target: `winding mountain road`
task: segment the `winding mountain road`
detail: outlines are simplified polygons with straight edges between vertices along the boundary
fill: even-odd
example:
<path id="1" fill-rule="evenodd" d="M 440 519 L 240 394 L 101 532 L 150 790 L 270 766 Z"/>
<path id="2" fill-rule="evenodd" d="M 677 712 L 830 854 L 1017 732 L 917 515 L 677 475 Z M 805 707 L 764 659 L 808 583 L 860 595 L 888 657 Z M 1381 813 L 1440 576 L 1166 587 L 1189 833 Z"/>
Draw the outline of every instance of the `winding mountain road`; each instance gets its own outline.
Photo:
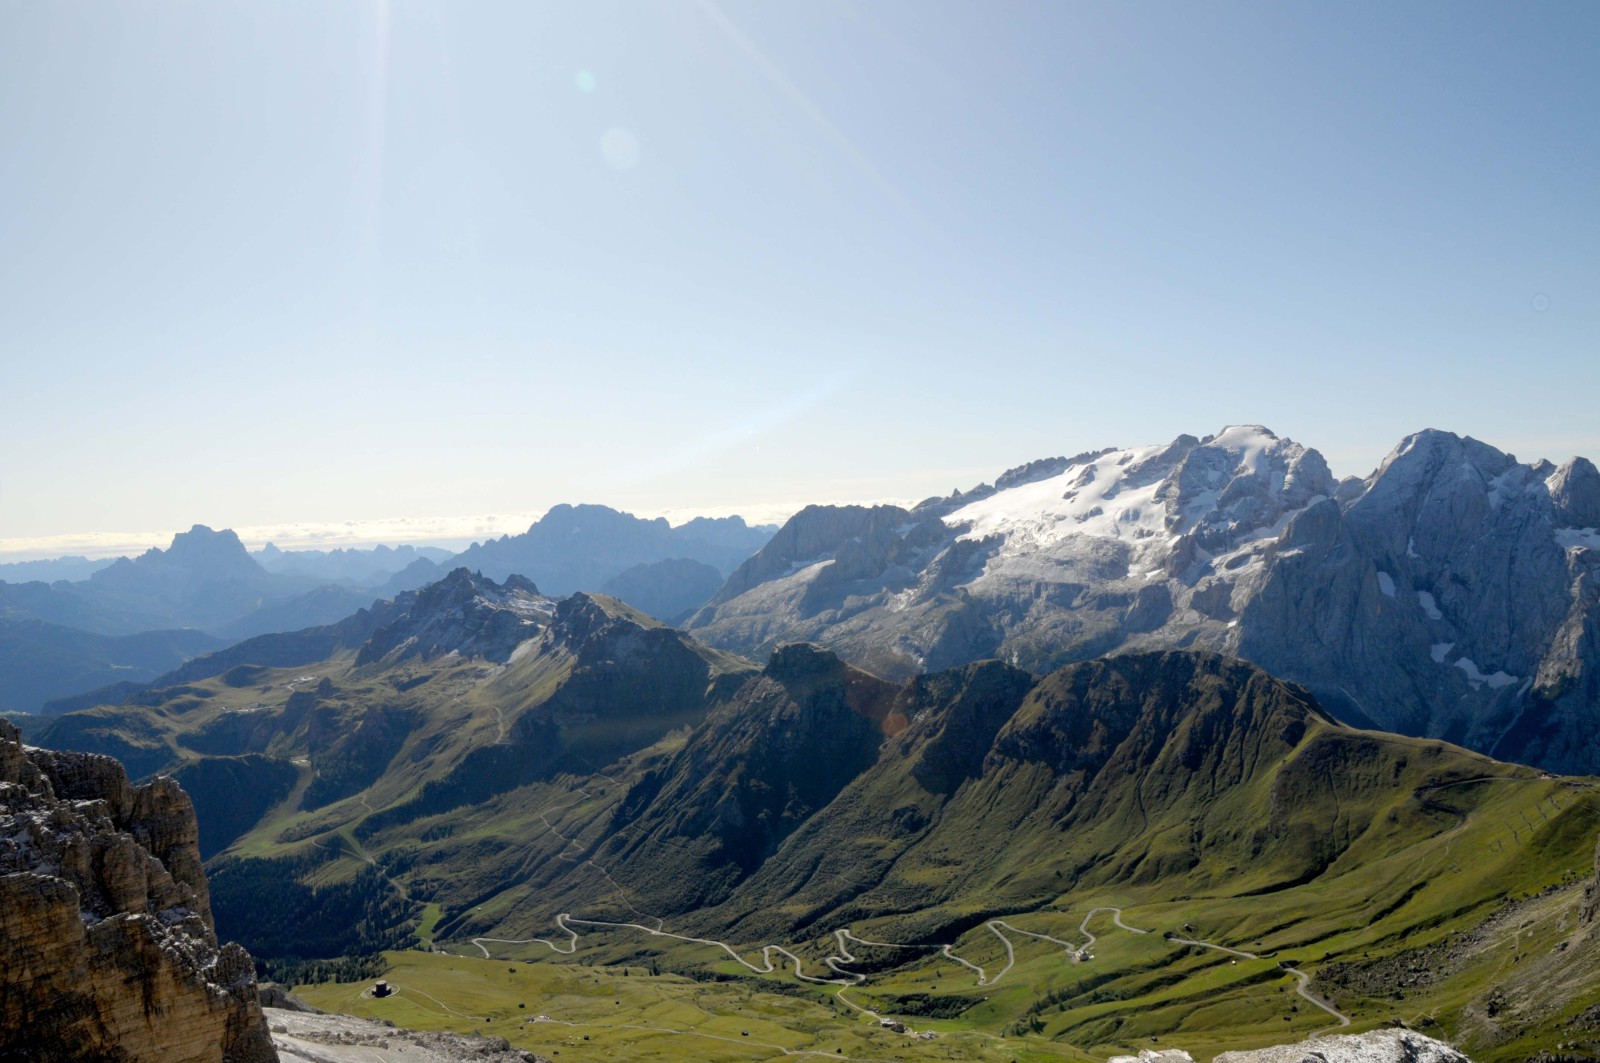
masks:
<path id="1" fill-rule="evenodd" d="M 1122 910 L 1116 907 L 1106 906 L 1092 909 L 1087 913 L 1080 925 L 1079 931 L 1087 940 L 1077 951 L 1076 959 L 1087 959 L 1090 950 L 1099 939 L 1088 929 L 1088 925 L 1095 915 L 1104 912 L 1112 913 L 1113 924 L 1130 933 L 1145 934 L 1150 931 L 1129 926 L 1122 919 Z"/>
<path id="2" fill-rule="evenodd" d="M 637 931 L 650 936 L 717 948 L 754 974 L 771 974 L 791 966 L 795 979 L 813 984 L 837 986 L 835 997 L 850 1008 L 875 1020 L 883 1016 L 849 999 L 844 992 L 868 981 L 867 975 L 846 969 L 858 961 L 850 946 L 913 950 L 934 950 L 946 959 L 975 973 L 978 987 L 997 986 L 1016 964 L 1015 946 L 1007 932 L 1051 943 L 1064 949 L 1074 962 L 1086 962 L 1099 938 L 1088 928 L 1096 916 L 1109 913 L 1114 927 L 1129 933 L 1143 935 L 1153 931 L 1128 925 L 1119 906 L 1098 906 L 1087 911 L 1078 928 L 1084 942 L 1077 944 L 1043 933 L 1024 930 L 1001 918 L 987 919 L 982 925 L 998 938 L 1005 951 L 1006 963 L 992 978 L 984 967 L 955 953 L 953 943 L 896 943 L 858 937 L 847 927 L 834 930 L 835 952 L 820 961 L 834 977 L 820 977 L 804 973 L 804 961 L 789 948 L 775 943 L 758 946 L 759 963 L 753 962 L 727 941 L 665 931 L 663 918 L 640 911 L 607 869 L 587 857 L 582 842 L 559 831 L 546 813 L 570 809 L 595 796 L 580 787 L 577 800 L 553 809 L 547 804 L 535 813 L 549 832 L 563 842 L 558 857 L 594 867 L 632 913 L 655 924 L 582 918 L 565 911 L 555 916 L 556 927 L 567 936 L 564 942 L 542 937 L 511 939 L 482 936 L 469 939 L 486 959 L 493 959 L 488 944 L 526 945 L 538 943 L 563 956 L 576 953 L 581 935 L 578 926 Z M 1295 977 L 1297 994 L 1337 1020 L 1337 1029 L 1351 1025 L 1350 1018 L 1310 991 L 1310 975 L 1285 964 L 1282 969 Z M 1211 949 L 1248 960 L 1261 960 L 1257 954 L 1170 933 L 1166 939 L 1179 945 Z M 782 965 L 773 961 L 782 956 Z"/>
<path id="3" fill-rule="evenodd" d="M 805 973 L 802 959 L 785 946 L 776 944 L 761 945 L 759 965 L 747 959 L 732 945 L 722 940 L 675 933 L 638 923 L 578 918 L 568 913 L 558 913 L 555 923 L 568 937 L 564 945 L 541 937 L 518 939 L 475 937 L 470 940 L 486 958 L 493 958 L 486 944 L 543 944 L 559 954 L 570 955 L 576 951 L 580 936 L 574 925 L 636 930 L 651 936 L 718 948 L 754 974 L 771 974 L 781 969 L 773 957 L 782 956 L 796 979 L 814 984 L 838 986 L 835 996 L 846 1005 L 870 1018 L 881 1019 L 882 1015 L 847 998 L 844 991 L 867 982 L 867 976 L 844 968 L 858 961 L 850 945 L 909 950 L 936 950 L 944 957 L 976 973 L 978 986 L 996 986 L 1015 964 L 1015 949 L 1005 931 L 1050 942 L 1068 951 L 1075 961 L 1084 960 L 1098 939 L 1087 927 L 1095 915 L 1110 912 L 1114 926 L 1133 934 L 1148 934 L 1152 931 L 1131 926 L 1124 921 L 1120 907 L 1096 907 L 1086 915 L 1078 928 L 1087 940 L 1080 946 L 1045 934 L 1023 930 L 1002 919 L 991 919 L 982 924 L 1003 943 L 1008 961 L 991 979 L 984 968 L 954 953 L 951 944 L 897 943 L 861 938 L 845 927 L 834 931 L 836 951 L 822 961 L 837 978 L 817 977 Z M 1281 968 L 1296 979 L 1296 993 L 1338 1021 L 1335 1025 L 1312 1035 L 1317 1036 L 1351 1025 L 1350 1018 L 1310 990 L 1310 975 L 1285 963 Z M 1210 942 L 1172 934 L 1166 940 L 1178 945 L 1209 949 L 1247 960 L 1263 960 L 1258 954 Z"/>
<path id="4" fill-rule="evenodd" d="M 1339 1011 L 1330 1003 L 1312 993 L 1309 987 L 1312 976 L 1286 963 L 1280 963 L 1280 969 L 1294 976 L 1297 981 L 1296 990 L 1297 994 L 1336 1019 L 1336 1025 L 1312 1034 L 1313 1037 L 1323 1035 L 1334 1029 L 1347 1027 L 1352 1024 L 1350 1017 Z M 1168 940 L 1178 944 L 1210 949 L 1248 960 L 1260 960 L 1264 958 L 1253 953 L 1217 944 L 1175 935 L 1170 935 Z"/>

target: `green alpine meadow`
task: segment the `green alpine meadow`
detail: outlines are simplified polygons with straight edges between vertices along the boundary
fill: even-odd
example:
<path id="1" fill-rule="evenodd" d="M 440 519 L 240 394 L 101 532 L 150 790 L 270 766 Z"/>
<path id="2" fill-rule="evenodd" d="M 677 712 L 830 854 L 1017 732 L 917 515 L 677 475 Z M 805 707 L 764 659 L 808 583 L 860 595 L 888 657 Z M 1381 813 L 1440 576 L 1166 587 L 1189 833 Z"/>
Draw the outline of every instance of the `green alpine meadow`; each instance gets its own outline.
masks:
<path id="1" fill-rule="evenodd" d="M 750 1036 L 781 1049 L 906 1058 L 1096 1058 L 1169 1046 L 1207 1055 L 1312 1036 L 1404 1026 L 1460 1046 L 1477 1060 L 1519 1060 L 1594 1013 L 1600 940 L 1593 916 L 1600 798 L 1595 781 L 1503 763 L 1448 744 L 1343 726 L 1307 692 L 1244 662 L 1203 652 L 1134 653 L 1069 665 L 1042 677 L 990 660 L 896 683 L 876 678 L 809 644 L 786 645 L 760 665 L 705 646 L 613 599 L 581 593 L 558 601 L 461 571 L 401 601 L 398 617 L 326 658 L 277 667 L 248 663 L 285 651 L 273 635 L 188 667 L 184 681 L 118 705 L 56 716 L 32 740 L 105 752 L 180 780 L 195 802 L 219 930 L 318 1005 L 422 1028 L 488 1029 L 541 1053 L 582 1035 L 628 1058 L 720 1058 L 714 1036 Z M 397 987 L 388 998 L 369 994 L 378 977 Z"/>

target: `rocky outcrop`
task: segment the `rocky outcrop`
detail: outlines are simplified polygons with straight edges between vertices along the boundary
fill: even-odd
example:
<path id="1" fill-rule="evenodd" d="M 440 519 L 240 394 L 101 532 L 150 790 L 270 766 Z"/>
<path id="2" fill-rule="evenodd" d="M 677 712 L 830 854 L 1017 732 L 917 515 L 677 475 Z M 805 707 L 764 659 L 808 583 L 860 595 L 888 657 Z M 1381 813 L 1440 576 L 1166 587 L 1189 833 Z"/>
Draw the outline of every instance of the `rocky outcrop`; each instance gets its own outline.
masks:
<path id="1" fill-rule="evenodd" d="M 1593 925 L 1600 916 L 1600 840 L 1597 840 L 1595 859 L 1595 877 L 1586 887 L 1581 915 L 1582 920 L 1585 925 Z"/>
<path id="2" fill-rule="evenodd" d="M 1224 1052 L 1215 1057 L 1214 1063 L 1471 1063 L 1468 1057 L 1449 1045 L 1407 1029 L 1383 1029 L 1357 1035 L 1329 1036 L 1317 1037 L 1295 1044 L 1255 1050 Z"/>
<path id="3" fill-rule="evenodd" d="M 513 1047 L 505 1038 L 437 1032 L 421 1032 L 400 1028 L 387 1022 L 342 1015 L 329 1015 L 297 1009 L 272 1010 L 267 1013 L 273 1037 L 284 1063 L 367 1063 L 376 1057 L 396 1063 L 552 1063 L 545 1057 Z"/>
<path id="4" fill-rule="evenodd" d="M 253 964 L 243 948 L 217 942 L 197 843 L 198 830 L 191 803 L 175 782 L 164 777 L 134 788 L 116 760 L 92 754 L 55 753 L 23 747 L 17 728 L 0 719 L 0 1057 L 52 1063 L 98 1060 L 138 1063 L 260 1063 L 276 1059 L 260 1010 Z"/>
<path id="5" fill-rule="evenodd" d="M 393 611 L 400 615 L 375 631 L 357 654 L 358 666 L 382 661 L 391 663 L 413 657 L 430 658 L 452 652 L 504 663 L 521 643 L 537 635 L 552 606 L 531 581 L 512 574 L 502 584 L 459 567 L 443 579 L 396 599 Z"/>
<path id="6" fill-rule="evenodd" d="M 766 543 L 775 529 L 769 526 L 748 526 L 740 517 L 698 518 L 673 528 L 664 518 L 644 519 L 600 505 L 561 505 L 554 506 L 524 533 L 476 543 L 455 557 L 451 566 L 465 566 L 499 580 L 516 573 L 534 580 L 548 593 L 559 596 L 600 590 L 609 579 L 637 564 L 684 557 L 707 564 L 726 574 Z"/>

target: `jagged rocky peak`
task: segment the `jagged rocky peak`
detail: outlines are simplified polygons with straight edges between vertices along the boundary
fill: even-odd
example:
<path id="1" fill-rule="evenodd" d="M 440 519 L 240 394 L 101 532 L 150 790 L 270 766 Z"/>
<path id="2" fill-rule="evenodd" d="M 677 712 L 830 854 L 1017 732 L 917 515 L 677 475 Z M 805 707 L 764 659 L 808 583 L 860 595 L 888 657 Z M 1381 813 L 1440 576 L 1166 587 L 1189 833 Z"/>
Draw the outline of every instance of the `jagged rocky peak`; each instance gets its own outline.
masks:
<path id="1" fill-rule="evenodd" d="M 578 592 L 556 603 L 547 636 L 551 640 L 578 646 L 607 636 L 621 629 L 638 628 L 652 629 L 665 626 L 655 619 L 611 596 Z"/>
<path id="2" fill-rule="evenodd" d="M 835 653 L 809 643 L 794 643 L 780 647 L 772 652 L 763 671 L 764 675 L 784 683 L 813 681 L 825 678 L 832 678 L 842 674 L 846 667 Z"/>
<path id="3" fill-rule="evenodd" d="M 134 1063 L 262 1063 L 277 1059 L 261 1015 L 253 961 L 241 947 L 217 942 L 197 845 L 198 829 L 191 803 L 178 785 L 166 777 L 134 788 L 116 760 L 91 754 L 57 753 L 24 747 L 16 727 L 0 719 L 0 1058 L 71 1060 L 119 1059 Z"/>
<path id="4" fill-rule="evenodd" d="M 114 564 L 91 575 L 90 580 L 98 584 L 115 583 L 136 577 L 137 573 L 158 573 L 174 578 L 237 579 L 249 580 L 263 577 L 264 571 L 252 557 L 235 532 L 230 529 L 216 530 L 196 523 L 189 531 L 177 533 L 167 549 L 152 548 L 135 558 L 120 558 Z"/>
<path id="5" fill-rule="evenodd" d="M 1321 455 L 1259 425 L 1232 426 L 1202 439 L 1183 434 L 1169 444 L 1105 452 L 1067 466 L 1054 476 L 1026 481 L 949 512 L 943 519 L 952 526 L 966 526 L 969 537 L 1016 537 L 1034 548 L 1086 537 L 1122 541 L 1141 553 L 1171 553 L 1181 537 L 1191 537 L 1199 547 L 1215 554 L 1270 529 L 1287 514 L 1303 508 L 1319 497 L 1333 496 L 1338 487 Z"/>
<path id="6" fill-rule="evenodd" d="M 581 688 L 598 703 L 632 701 L 631 712 L 645 705 L 674 705 L 685 711 L 703 712 L 708 702 L 729 696 L 758 669 L 752 662 L 710 648 L 676 627 L 669 626 L 617 599 L 601 594 L 577 593 L 557 603 L 555 615 L 534 651 L 539 656 L 569 657 L 577 668 L 566 689 L 569 694 Z M 638 694 L 623 696 L 619 691 L 637 685 Z"/>
<path id="7" fill-rule="evenodd" d="M 1600 528 L 1600 472 L 1592 462 L 1585 458 L 1576 457 L 1561 466 L 1549 477 L 1549 491 L 1562 526 L 1581 529 Z"/>
<path id="8" fill-rule="evenodd" d="M 196 524 L 189 531 L 175 534 L 172 542 L 165 553 L 168 561 L 195 564 L 223 561 L 236 561 L 241 557 L 248 560 L 248 552 L 235 532 L 231 529 L 214 530 L 207 526 Z"/>
<path id="9" fill-rule="evenodd" d="M 679 631 L 611 596 L 578 592 L 555 603 L 553 615 L 534 651 L 539 655 L 571 655 L 587 677 L 625 673 L 637 680 L 661 686 L 650 698 L 663 697 L 680 682 L 687 685 L 672 697 L 689 696 L 685 693 L 691 686 L 699 697 L 712 674 L 728 670 L 731 659 L 709 650 Z M 753 670 L 747 662 L 740 662 L 730 670 L 743 674 Z"/>
<path id="10" fill-rule="evenodd" d="M 812 564 L 838 561 L 843 552 L 847 564 L 866 555 L 880 554 L 889 548 L 911 519 L 912 514 L 898 506 L 834 506 L 812 505 L 791 517 L 768 543 L 742 563 L 707 604 L 708 608 L 729 600 L 766 581 L 787 576 Z"/>
<path id="11" fill-rule="evenodd" d="M 1409 532 L 1419 523 L 1472 528 L 1507 501 L 1515 502 L 1519 493 L 1533 482 L 1543 483 L 1534 467 L 1519 466 L 1515 458 L 1473 438 L 1428 428 L 1404 438 L 1367 480 L 1366 489 L 1349 508 L 1353 529 L 1370 543 L 1382 536 L 1385 548 L 1414 555 L 1419 546 L 1410 541 Z"/>
<path id="12" fill-rule="evenodd" d="M 535 613 L 540 611 L 542 597 L 534 583 L 518 575 L 509 575 L 502 584 L 462 567 L 453 570 L 442 579 L 415 591 L 415 611 L 422 614 L 435 614 L 464 609 L 476 604 L 506 608 L 515 612 Z"/>
<path id="13" fill-rule="evenodd" d="M 538 635 L 553 606 L 531 581 L 514 574 L 501 583 L 459 567 L 442 579 L 417 590 L 404 593 L 395 602 L 399 617 L 377 629 L 358 652 L 357 666 L 380 661 L 390 662 L 416 656 L 429 658 L 453 652 L 503 663 L 522 642 Z"/>
<path id="14" fill-rule="evenodd" d="M 896 704 L 897 686 L 847 664 L 831 651 L 808 643 L 794 643 L 774 649 L 760 678 L 781 687 L 788 696 L 815 709 L 818 704 L 834 705 L 870 722 L 882 734 L 899 734 L 908 721 Z"/>
<path id="15" fill-rule="evenodd" d="M 1472 437 L 1432 428 L 1428 428 L 1404 437 L 1382 462 L 1371 478 L 1372 483 L 1387 477 L 1396 485 L 1432 477 L 1447 469 L 1462 475 L 1473 474 L 1482 482 L 1497 476 L 1517 463 L 1514 457 Z"/>
<path id="16" fill-rule="evenodd" d="M 1156 653 L 1132 653 L 1070 665 L 1040 680 L 1019 712 L 1008 721 L 994 745 L 998 754 L 1050 764 L 1058 775 L 1081 771 L 1091 774 L 1109 766 L 1117 773 L 1177 779 L 1190 772 L 1213 770 L 1220 762 L 1245 763 L 1284 755 L 1297 744 L 1311 722 L 1327 718 L 1309 694 L 1247 662 L 1218 654 L 1171 651 Z"/>

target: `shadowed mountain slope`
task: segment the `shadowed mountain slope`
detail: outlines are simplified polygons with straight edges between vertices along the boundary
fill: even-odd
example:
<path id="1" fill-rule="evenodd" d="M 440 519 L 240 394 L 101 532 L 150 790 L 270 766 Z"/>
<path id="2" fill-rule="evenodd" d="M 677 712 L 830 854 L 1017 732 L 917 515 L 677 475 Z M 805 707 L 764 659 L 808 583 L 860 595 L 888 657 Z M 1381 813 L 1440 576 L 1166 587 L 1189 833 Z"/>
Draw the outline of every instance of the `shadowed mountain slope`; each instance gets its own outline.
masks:
<path id="1" fill-rule="evenodd" d="M 153 681 L 194 656 L 218 649 L 222 641 L 195 630 L 154 631 L 122 636 L 106 636 L 36 620 L 0 620 L 0 674 L 5 677 L 0 689 L 0 711 L 36 711 L 51 699 L 116 683 L 138 684 Z"/>

